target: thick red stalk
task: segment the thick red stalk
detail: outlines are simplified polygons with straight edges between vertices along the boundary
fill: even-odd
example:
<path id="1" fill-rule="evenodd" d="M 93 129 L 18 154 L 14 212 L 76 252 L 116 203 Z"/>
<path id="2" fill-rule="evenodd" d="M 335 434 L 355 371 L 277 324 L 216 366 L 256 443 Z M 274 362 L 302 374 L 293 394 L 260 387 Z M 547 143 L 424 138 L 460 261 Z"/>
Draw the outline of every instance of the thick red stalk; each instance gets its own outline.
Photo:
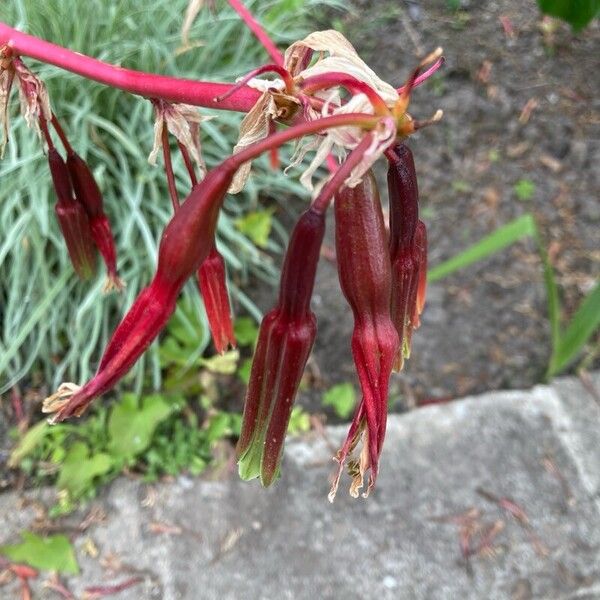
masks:
<path id="1" fill-rule="evenodd" d="M 80 75 L 106 85 L 149 98 L 158 98 L 174 102 L 234 111 L 247 112 L 252 108 L 261 95 L 260 91 L 247 87 L 240 90 L 233 97 L 217 103 L 215 98 L 224 94 L 231 88 L 233 84 L 197 81 L 147 73 L 119 67 L 84 55 L 18 31 L 0 21 L 0 46 L 5 44 L 17 54 L 30 57 Z"/>
<path id="2" fill-rule="evenodd" d="M 263 46 L 277 65 L 284 65 L 284 56 L 260 24 L 240 0 L 228 0 L 229 3 Z"/>

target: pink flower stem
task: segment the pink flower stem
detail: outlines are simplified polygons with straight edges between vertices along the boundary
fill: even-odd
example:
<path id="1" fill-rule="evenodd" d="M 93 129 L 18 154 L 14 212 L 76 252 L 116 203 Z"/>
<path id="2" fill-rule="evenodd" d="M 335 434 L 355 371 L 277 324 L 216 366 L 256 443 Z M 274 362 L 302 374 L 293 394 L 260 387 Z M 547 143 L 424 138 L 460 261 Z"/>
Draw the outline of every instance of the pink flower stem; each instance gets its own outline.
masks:
<path id="1" fill-rule="evenodd" d="M 60 123 L 56 117 L 54 113 L 52 113 L 51 122 L 67 154 L 73 154 L 74 151 Z"/>
<path id="2" fill-rule="evenodd" d="M 418 86 L 424 82 L 436 72 L 438 71 L 441 66 L 445 63 L 445 58 L 442 56 L 430 67 L 424 72 L 420 75 L 415 78 L 410 85 L 411 88 Z M 400 95 L 405 91 L 406 85 L 400 87 L 396 90 Z"/>
<path id="3" fill-rule="evenodd" d="M 46 120 L 41 114 L 38 120 L 40 128 L 42 132 L 44 138 L 48 146 L 48 149 L 51 150 L 55 147 L 49 132 Z"/>
<path id="4" fill-rule="evenodd" d="M 326 211 L 333 196 L 342 186 L 344 181 L 355 167 L 359 164 L 368 148 L 372 142 L 373 134 L 368 133 L 352 151 L 341 166 L 337 168 L 330 179 L 324 186 L 312 205 L 312 209 L 321 214 Z"/>
<path id="5" fill-rule="evenodd" d="M 178 141 L 178 145 L 179 149 L 184 161 L 187 171 L 188 171 L 192 187 L 194 187 L 198 182 L 194 167 L 188 151 L 186 147 L 182 143 Z"/>
<path id="6" fill-rule="evenodd" d="M 0 21 L 0 47 L 5 45 L 16 54 L 27 56 L 55 66 L 112 87 L 149 98 L 158 98 L 173 102 L 233 111 L 248 112 L 254 105 L 260 96 L 260 91 L 247 87 L 240 90 L 234 96 L 218 103 L 215 98 L 223 95 L 231 88 L 232 84 L 191 80 L 141 72 L 116 66 L 84 55 L 18 31 Z"/>
<path id="7" fill-rule="evenodd" d="M 168 135 L 168 130 L 165 124 L 163 122 L 162 131 L 162 145 L 165 168 L 169 192 L 173 207 L 174 212 L 177 212 L 180 205 L 179 197 L 177 193 L 171 158 L 171 153 Z"/>
<path id="8" fill-rule="evenodd" d="M 281 66 L 284 64 L 284 57 L 271 38 L 243 3 L 239 0 L 227 0 L 231 6 L 238 14 L 266 50 L 274 62 Z"/>

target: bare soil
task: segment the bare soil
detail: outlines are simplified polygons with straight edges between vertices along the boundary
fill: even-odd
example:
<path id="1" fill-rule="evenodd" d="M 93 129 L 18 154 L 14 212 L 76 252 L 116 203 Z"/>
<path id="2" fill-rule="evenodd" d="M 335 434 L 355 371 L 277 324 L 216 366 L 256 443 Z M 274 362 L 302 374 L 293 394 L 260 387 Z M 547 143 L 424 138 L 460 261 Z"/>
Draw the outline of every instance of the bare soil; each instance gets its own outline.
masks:
<path id="1" fill-rule="evenodd" d="M 429 228 L 430 265 L 438 264 L 518 216 L 531 211 L 536 217 L 555 269 L 565 316 L 571 315 L 600 274 L 600 77 L 600 29 L 598 21 L 576 36 L 567 25 L 554 23 L 555 31 L 544 34 L 542 18 L 534 1 L 464 2 L 460 12 L 449 11 L 445 2 L 430 0 L 415 2 L 354 0 L 351 14 L 331 17 L 375 71 L 387 81 L 400 85 L 420 56 L 442 45 L 447 62 L 440 75 L 414 92 L 411 115 L 426 119 L 438 108 L 445 110 L 442 122 L 419 133 L 411 141 L 420 182 L 422 216 Z M 550 352 L 550 334 L 541 264 L 533 241 L 526 241 L 430 286 L 422 327 L 415 336 L 412 356 L 405 369 L 393 382 L 394 393 L 411 402 L 450 398 L 492 389 L 529 387 L 543 380 Z M 324 386 L 354 378 L 349 346 L 352 317 L 339 290 L 334 264 L 322 260 L 315 300 L 320 325 L 314 358 Z M 525 178 L 536 186 L 529 200 L 519 200 L 513 186 Z"/>

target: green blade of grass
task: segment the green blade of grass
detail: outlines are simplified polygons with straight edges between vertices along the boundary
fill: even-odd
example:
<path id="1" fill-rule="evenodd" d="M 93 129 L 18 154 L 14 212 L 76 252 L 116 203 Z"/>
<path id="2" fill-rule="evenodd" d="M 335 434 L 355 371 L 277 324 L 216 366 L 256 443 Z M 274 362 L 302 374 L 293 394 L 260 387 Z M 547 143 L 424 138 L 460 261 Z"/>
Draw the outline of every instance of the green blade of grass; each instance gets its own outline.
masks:
<path id="1" fill-rule="evenodd" d="M 471 246 L 464 251 L 429 270 L 428 277 L 429 282 L 437 281 L 459 270 L 483 259 L 509 246 L 519 240 L 526 237 L 535 237 L 537 233 L 537 228 L 532 215 L 528 213 L 499 228 Z"/>
<path id="2" fill-rule="evenodd" d="M 585 344 L 600 325 L 600 280 L 590 293 L 586 296 L 568 325 L 560 337 L 559 342 L 554 348 L 548 371 L 548 376 L 556 375 L 569 365 L 577 356 Z"/>

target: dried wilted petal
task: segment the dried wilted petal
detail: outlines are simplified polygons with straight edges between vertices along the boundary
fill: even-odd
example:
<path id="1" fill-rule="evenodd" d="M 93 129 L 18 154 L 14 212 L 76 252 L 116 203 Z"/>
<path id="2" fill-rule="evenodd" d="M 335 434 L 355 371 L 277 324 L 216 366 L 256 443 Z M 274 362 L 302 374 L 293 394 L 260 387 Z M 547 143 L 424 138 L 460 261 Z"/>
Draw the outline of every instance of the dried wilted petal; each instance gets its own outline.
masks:
<path id="1" fill-rule="evenodd" d="M 285 66 L 293 76 L 301 80 L 324 73 L 342 72 L 366 83 L 382 97 L 386 103 L 393 104 L 398 100 L 399 96 L 395 88 L 378 77 L 374 72 L 360 57 L 350 42 L 340 33 L 334 30 L 325 30 L 311 33 L 305 38 L 292 44 L 285 52 Z M 301 59 L 307 55 L 307 50 L 320 53 L 318 59 L 313 66 L 309 66 Z M 329 56 L 324 56 L 325 52 Z"/>
<path id="2" fill-rule="evenodd" d="M 394 105 L 400 97 L 394 87 L 380 79 L 362 60 L 348 40 L 341 34 L 333 30 L 313 32 L 303 40 L 296 42 L 289 47 L 285 55 L 285 66 L 299 82 L 309 78 L 329 73 L 342 73 L 367 84 L 377 93 L 386 104 Z M 333 128 L 325 133 L 309 166 L 301 176 L 300 181 L 308 190 L 313 190 L 312 178 L 317 169 L 323 164 L 331 152 L 344 156 L 346 151 L 357 147 L 365 132 L 355 127 Z M 337 85 L 315 93 L 325 102 L 320 113 L 314 110 L 307 111 L 306 116 L 313 119 L 332 114 L 365 113 L 370 114 L 374 112 L 372 103 L 364 93 L 355 94 L 349 101 L 341 105 Z M 356 186 L 372 165 L 395 140 L 397 132 L 394 119 L 384 119 L 375 131 L 372 147 L 365 153 L 362 161 L 352 172 L 346 183 L 350 187 Z M 314 140 L 309 140 L 297 156 L 301 159 L 306 151 L 314 147 Z M 319 52 L 319 57 L 313 65 L 308 66 L 313 52 Z"/>
<path id="3" fill-rule="evenodd" d="M 21 112 L 26 121 L 28 126 L 35 129 L 41 137 L 39 122 L 40 117 L 50 122 L 52 115 L 48 93 L 45 84 L 26 67 L 20 58 L 14 58 L 13 63 L 14 68 L 19 84 L 19 91 L 21 106 Z"/>
<path id="4" fill-rule="evenodd" d="M 9 135 L 10 118 L 8 109 L 11 91 L 14 80 L 15 73 L 12 67 L 12 62 L 10 58 L 0 58 L 0 124 L 3 130 L 2 141 L 0 144 L 0 158 L 3 158 L 6 145 L 8 143 Z M 0 57 L 4 55 L 3 49 L 0 47 Z"/>
<path id="5" fill-rule="evenodd" d="M 155 165 L 157 156 L 162 146 L 162 137 L 163 127 L 166 126 L 168 130 L 187 150 L 200 169 L 201 177 L 206 173 L 206 166 L 202 156 L 200 137 L 200 123 L 210 120 L 215 117 L 201 115 L 197 107 L 191 105 L 171 103 L 161 100 L 153 100 L 156 117 L 154 128 L 154 141 L 153 148 L 148 158 L 150 164 Z"/>
<path id="6" fill-rule="evenodd" d="M 266 82 L 262 80 L 251 80 L 247 85 L 261 89 L 267 88 L 253 107 L 245 116 L 240 126 L 240 132 L 233 153 L 236 153 L 268 136 L 275 119 L 286 119 L 298 108 L 298 102 L 294 97 L 279 90 L 285 87 L 282 80 Z M 251 162 L 246 162 L 237 172 L 229 192 L 233 194 L 239 193 L 244 187 L 250 174 Z"/>
<path id="7" fill-rule="evenodd" d="M 192 26 L 198 14 L 203 7 L 204 3 L 204 0 L 190 0 L 186 9 L 181 29 L 181 36 L 182 42 L 181 46 L 177 49 L 176 53 L 181 54 L 203 44 L 200 42 L 191 42 L 189 38 Z"/>

